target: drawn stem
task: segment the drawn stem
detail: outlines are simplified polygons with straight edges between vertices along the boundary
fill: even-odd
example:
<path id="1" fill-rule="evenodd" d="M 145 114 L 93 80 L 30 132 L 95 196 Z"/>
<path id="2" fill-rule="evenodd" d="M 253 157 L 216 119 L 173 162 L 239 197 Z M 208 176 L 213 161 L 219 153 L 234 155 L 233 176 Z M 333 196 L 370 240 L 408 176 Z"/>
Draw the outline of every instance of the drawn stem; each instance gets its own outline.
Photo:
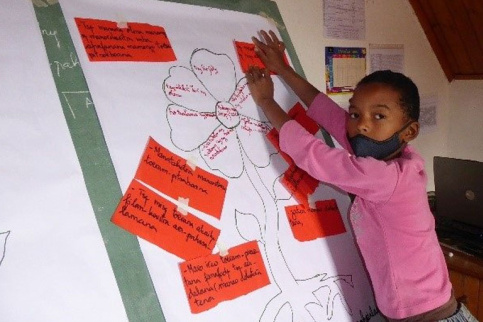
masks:
<path id="1" fill-rule="evenodd" d="M 268 264 L 274 280 L 279 287 L 281 292 L 296 287 L 296 282 L 286 262 L 281 249 L 279 239 L 279 213 L 277 204 L 275 198 L 271 195 L 270 191 L 261 179 L 254 165 L 249 161 L 245 163 L 245 171 L 250 181 L 260 197 L 261 198 L 264 210 L 264 226 L 265 251 Z M 293 278 L 286 278 L 290 276 Z"/>

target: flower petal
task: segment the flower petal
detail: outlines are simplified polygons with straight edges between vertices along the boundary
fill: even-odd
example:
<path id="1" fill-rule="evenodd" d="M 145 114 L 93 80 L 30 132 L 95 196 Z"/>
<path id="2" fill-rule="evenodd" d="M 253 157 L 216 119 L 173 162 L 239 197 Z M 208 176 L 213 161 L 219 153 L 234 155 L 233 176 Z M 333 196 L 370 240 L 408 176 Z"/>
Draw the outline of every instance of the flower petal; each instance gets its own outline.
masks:
<path id="1" fill-rule="evenodd" d="M 265 167 L 269 165 L 271 155 L 277 153 L 277 152 L 266 136 L 272 127 L 269 123 L 263 122 L 241 115 L 241 120 L 240 124 L 236 129 L 239 138 L 243 149 L 251 162 L 258 167 Z"/>
<path id="2" fill-rule="evenodd" d="M 239 113 L 241 113 L 249 117 L 262 121 L 267 121 L 266 117 L 262 110 L 257 107 L 251 96 L 248 86 L 246 77 L 243 77 L 238 83 L 234 92 L 229 101 L 233 106 L 237 107 Z"/>
<path id="3" fill-rule="evenodd" d="M 217 101 L 228 101 L 235 89 L 236 83 L 236 74 L 234 62 L 225 54 L 217 54 L 205 49 L 198 49 L 193 54 L 191 58 L 191 68 L 201 82 L 210 92 Z"/>
<path id="4" fill-rule="evenodd" d="M 191 151 L 201 146 L 205 142 L 220 123 L 217 119 L 215 112 L 198 112 L 176 105 L 169 105 L 167 109 L 167 118 L 169 126 L 171 130 L 171 139 L 174 145 L 180 149 L 186 151 Z"/>
<path id="5" fill-rule="evenodd" d="M 217 101 L 203 85 L 193 72 L 188 68 L 181 66 L 175 66 L 169 69 L 169 75 L 165 80 L 163 84 L 163 90 L 170 101 L 178 105 L 200 112 L 213 112 Z"/>
<path id="6" fill-rule="evenodd" d="M 209 137 L 206 141 L 200 148 L 200 154 L 210 168 L 214 170 L 218 170 L 228 177 L 232 178 L 236 178 L 240 177 L 243 171 L 243 161 L 241 153 L 240 146 L 235 130 L 224 128 L 226 127 L 220 125 Z"/>

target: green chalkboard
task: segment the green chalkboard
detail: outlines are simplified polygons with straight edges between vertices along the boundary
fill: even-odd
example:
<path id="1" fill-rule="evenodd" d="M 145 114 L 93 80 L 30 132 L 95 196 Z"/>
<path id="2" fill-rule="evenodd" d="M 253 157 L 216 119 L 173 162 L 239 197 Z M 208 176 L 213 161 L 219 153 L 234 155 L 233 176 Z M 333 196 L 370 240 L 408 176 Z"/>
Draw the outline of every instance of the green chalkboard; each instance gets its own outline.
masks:
<path id="1" fill-rule="evenodd" d="M 54 0 L 37 0 L 32 2 L 43 38 L 52 73 L 68 127 L 80 163 L 88 193 L 122 298 L 128 319 L 132 321 L 166 321 L 136 237 L 112 224 L 110 219 L 121 197 L 122 193 L 97 115 L 94 102 L 91 96 L 61 9 L 61 4 Z M 204 6 L 261 15 L 272 20 L 278 28 L 295 68 L 300 74 L 304 75 L 291 41 L 275 2 L 267 0 L 175 0 L 165 2 L 175 2 L 190 5 Z M 327 142 L 331 145 L 330 137 L 324 134 Z"/>

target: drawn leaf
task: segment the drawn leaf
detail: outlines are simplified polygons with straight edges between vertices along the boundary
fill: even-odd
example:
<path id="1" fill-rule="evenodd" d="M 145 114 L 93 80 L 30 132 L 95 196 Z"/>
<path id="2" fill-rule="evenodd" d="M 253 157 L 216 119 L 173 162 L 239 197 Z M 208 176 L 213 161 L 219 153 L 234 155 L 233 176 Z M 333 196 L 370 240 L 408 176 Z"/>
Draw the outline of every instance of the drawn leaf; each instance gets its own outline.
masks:
<path id="1" fill-rule="evenodd" d="M 309 314 L 311 315 L 314 320 L 314 321 L 318 321 L 320 319 L 317 317 L 321 317 L 324 316 L 325 313 L 323 308 L 322 305 L 321 305 L 317 303 L 308 303 L 305 307 Z"/>
<path id="2" fill-rule="evenodd" d="M 7 239 L 10 233 L 10 231 L 8 231 L 0 233 L 0 266 L 5 256 L 6 250 L 6 245 Z"/>
<path id="3" fill-rule="evenodd" d="M 236 227 L 241 237 L 247 241 L 256 240 L 263 243 L 263 237 L 260 223 L 256 216 L 250 213 L 243 213 L 237 210 L 235 210 Z"/>

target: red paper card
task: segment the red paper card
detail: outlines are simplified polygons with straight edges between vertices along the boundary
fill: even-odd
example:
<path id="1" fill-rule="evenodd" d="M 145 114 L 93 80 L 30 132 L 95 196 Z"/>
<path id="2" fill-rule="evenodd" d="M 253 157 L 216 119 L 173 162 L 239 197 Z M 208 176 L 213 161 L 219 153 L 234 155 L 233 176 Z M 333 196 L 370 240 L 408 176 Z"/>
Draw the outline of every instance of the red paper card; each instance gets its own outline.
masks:
<path id="1" fill-rule="evenodd" d="M 177 211 L 177 206 L 135 180 L 133 180 L 121 200 L 111 219 L 113 223 L 138 236 L 186 260 L 211 254 L 220 233 L 218 229 L 189 213 L 185 215 Z"/>
<path id="2" fill-rule="evenodd" d="M 301 104 L 298 102 L 289 110 L 288 114 L 291 118 L 295 120 L 301 125 L 310 133 L 315 134 L 319 129 L 318 124 L 312 119 L 306 115 L 306 111 Z M 267 138 L 277 150 L 289 165 L 293 164 L 293 160 L 285 153 L 280 150 L 279 141 L 279 132 L 274 128 L 267 134 Z"/>
<path id="3" fill-rule="evenodd" d="M 274 128 L 273 128 L 266 134 L 267 138 L 280 154 L 286 162 L 290 165 L 294 164 L 293 163 L 293 161 L 289 155 L 284 152 L 283 153 L 280 149 L 279 142 L 279 135 L 278 131 Z"/>
<path id="4" fill-rule="evenodd" d="M 150 137 L 139 166 L 135 178 L 149 185 L 163 193 L 175 199 L 180 197 L 189 199 L 189 206 L 220 219 L 228 183 L 226 179 L 217 176 L 198 167 L 193 170 L 184 159 L 166 149 Z"/>
<path id="5" fill-rule="evenodd" d="M 257 241 L 252 241 L 229 249 L 229 255 L 222 257 L 217 254 L 199 258 L 181 263 L 179 266 L 183 281 L 184 286 L 190 307 L 192 313 L 199 313 L 211 309 L 221 302 L 234 299 L 238 297 L 249 293 L 270 284 L 270 283 Z"/>
<path id="6" fill-rule="evenodd" d="M 76 23 L 85 49 L 90 61 L 134 61 L 157 62 L 164 62 L 175 61 L 176 57 L 164 28 L 143 23 L 127 23 L 127 28 L 119 28 L 116 22 L 111 21 L 83 18 L 75 18 Z"/>
<path id="7" fill-rule="evenodd" d="M 307 241 L 338 234 L 345 233 L 346 230 L 336 203 L 335 199 L 329 199 L 331 200 L 317 201 L 316 204 L 316 209 L 312 209 L 300 205 L 288 206 L 285 209 L 294 237 L 300 241 Z"/>
<path id="8" fill-rule="evenodd" d="M 307 207 L 310 205 L 308 199 L 309 195 L 313 194 L 319 184 L 319 181 L 315 179 L 308 174 L 303 170 L 299 168 L 292 164 L 285 172 L 283 176 L 280 180 L 283 186 L 291 193 L 298 203 Z"/>
<path id="9" fill-rule="evenodd" d="M 234 44 L 243 73 L 247 72 L 250 66 L 256 66 L 264 70 L 265 66 L 262 61 L 258 56 L 255 51 L 255 46 L 253 43 L 249 43 L 234 41 Z M 288 60 L 284 54 L 284 60 L 288 65 Z M 271 72 L 272 75 L 276 73 Z"/>
<path id="10" fill-rule="evenodd" d="M 303 107 L 298 101 L 289 111 L 288 114 L 291 118 L 295 120 L 306 129 L 309 133 L 313 134 L 318 133 L 316 132 L 320 130 L 318 125 L 314 120 L 307 116 L 306 111 Z"/>
<path id="11" fill-rule="evenodd" d="M 309 206 L 308 198 L 315 190 L 320 182 L 296 166 L 290 156 L 280 150 L 279 141 L 279 134 L 276 129 L 272 129 L 267 135 L 267 138 L 277 150 L 289 165 L 289 167 L 285 172 L 281 179 L 280 179 L 283 186 L 288 190 L 298 203 L 307 207 Z M 297 103 L 289 110 L 288 115 L 295 120 L 305 128 L 310 133 L 315 134 L 319 129 L 318 124 L 306 115 L 306 111 L 300 103 Z"/>

